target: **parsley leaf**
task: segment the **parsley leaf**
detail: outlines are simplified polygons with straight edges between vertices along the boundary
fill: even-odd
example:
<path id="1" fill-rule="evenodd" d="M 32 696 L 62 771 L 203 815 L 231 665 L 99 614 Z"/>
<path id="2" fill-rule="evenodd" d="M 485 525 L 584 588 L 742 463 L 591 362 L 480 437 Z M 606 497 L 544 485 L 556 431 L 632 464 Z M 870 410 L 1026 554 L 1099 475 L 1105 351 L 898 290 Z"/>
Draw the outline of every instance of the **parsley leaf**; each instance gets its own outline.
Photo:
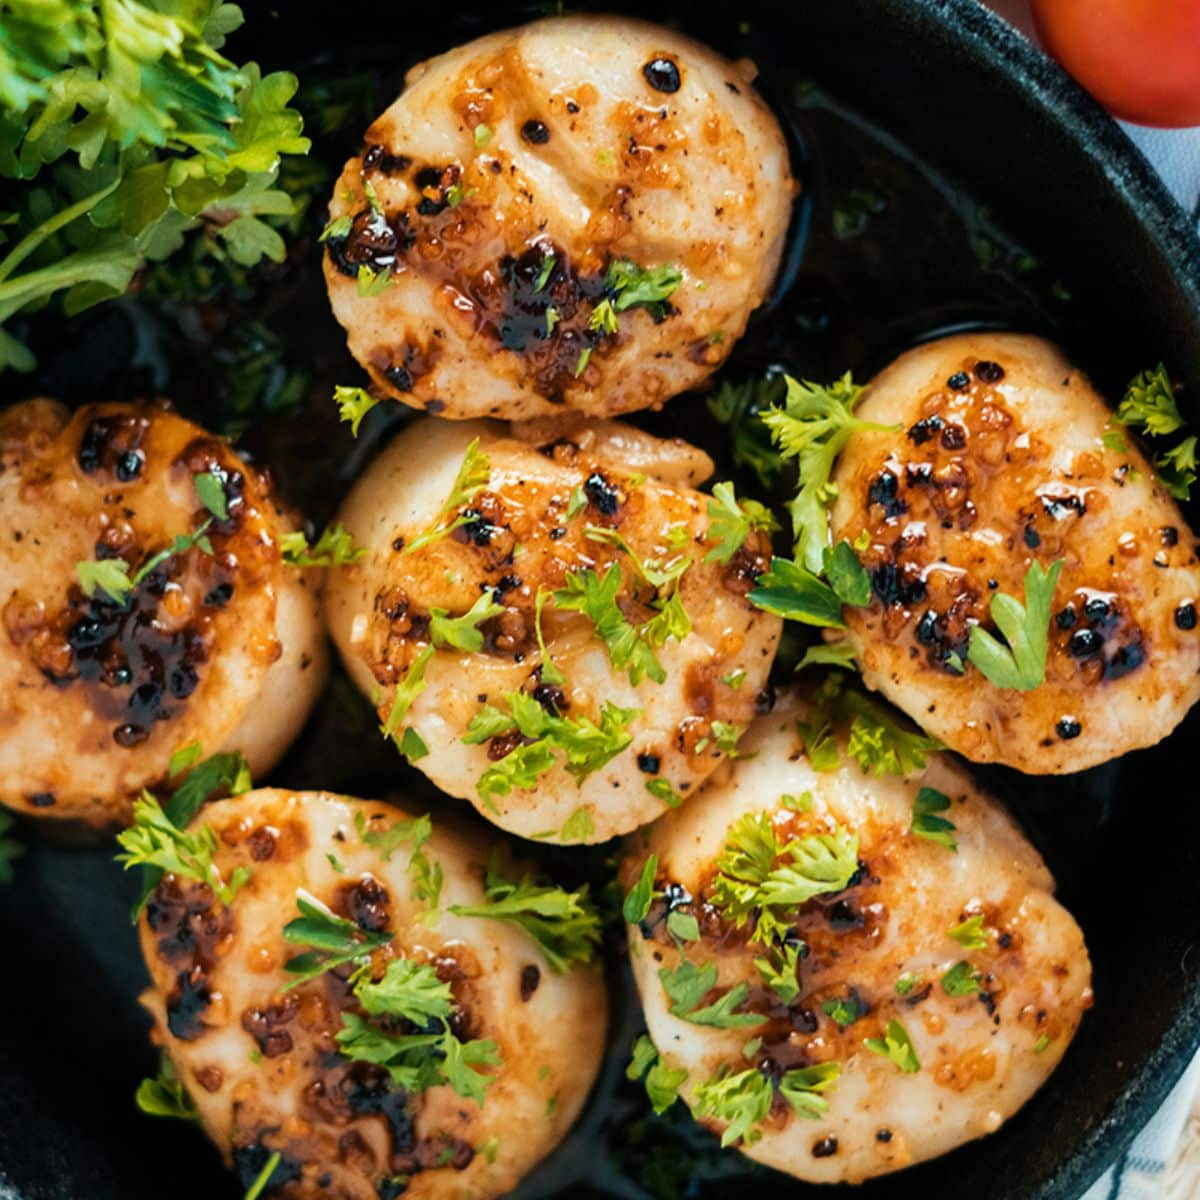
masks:
<path id="1" fill-rule="evenodd" d="M 645 1076 L 645 1088 L 655 1113 L 660 1116 L 678 1100 L 678 1090 L 687 1079 L 688 1073 L 685 1069 L 669 1067 L 662 1058 L 650 1038 L 644 1034 L 639 1036 L 633 1048 L 632 1059 L 626 1070 L 626 1078 L 635 1081 Z"/>
<path id="2" fill-rule="evenodd" d="M 830 1089 L 840 1077 L 841 1067 L 839 1062 L 829 1061 L 787 1071 L 780 1080 L 779 1091 L 799 1116 L 808 1119 L 820 1119 L 829 1111 L 829 1103 L 821 1093 Z"/>
<path id="3" fill-rule="evenodd" d="M 540 655 L 540 678 L 545 684 L 560 685 L 567 683 L 566 676 L 557 666 L 545 643 L 542 625 L 543 610 L 546 602 L 552 598 L 551 593 L 539 587 L 535 603 L 535 633 Z"/>
<path id="4" fill-rule="evenodd" d="M 791 841 L 783 850 L 783 856 L 793 861 L 774 868 L 764 881 L 759 893 L 759 904 L 780 907 L 796 907 L 819 895 L 843 891 L 857 870 L 858 836 L 839 825 L 832 834 L 814 834 Z"/>
<path id="5" fill-rule="evenodd" d="M 595 832 L 591 812 L 587 807 L 580 807 L 572 812 L 564 823 L 560 831 L 560 839 L 564 844 L 575 842 L 586 842 L 593 838 Z"/>
<path id="6" fill-rule="evenodd" d="M 607 267 L 604 279 L 605 288 L 614 310 L 619 313 L 635 306 L 645 306 L 657 320 L 666 315 L 667 309 L 666 302 L 682 284 L 682 273 L 677 266 L 666 264 L 647 269 L 628 259 L 614 259 Z"/>
<path id="7" fill-rule="evenodd" d="M 205 507 L 213 517 L 219 520 L 227 520 L 229 513 L 228 501 L 222 480 L 212 472 L 204 472 L 193 475 L 192 480 L 197 495 Z"/>
<path id="8" fill-rule="evenodd" d="M 327 971 L 351 962 L 364 965 L 373 951 L 389 943 L 395 935 L 390 931 L 366 932 L 353 922 L 338 916 L 313 895 L 300 888 L 296 895 L 296 905 L 300 915 L 283 927 L 283 938 L 290 944 L 311 947 L 309 951 L 289 959 L 284 965 L 284 970 L 297 977 L 281 989 L 287 991 L 320 976 Z"/>
<path id="9" fill-rule="evenodd" d="M 756 1127 L 769 1115 L 774 1093 L 770 1081 L 757 1069 L 751 1068 L 735 1074 L 722 1074 L 697 1086 L 693 1094 L 693 1105 L 697 1116 L 707 1116 L 726 1122 L 727 1126 L 721 1137 L 721 1148 L 740 1142 L 751 1146 L 762 1134 Z"/>
<path id="10" fill-rule="evenodd" d="M 718 542 L 705 557 L 705 562 L 728 563 L 741 547 L 752 530 L 771 531 L 779 527 L 774 517 L 764 505 L 753 499 L 738 501 L 733 484 L 727 480 L 715 484 L 707 508 L 709 523 L 705 536 L 707 542 Z"/>
<path id="11" fill-rule="evenodd" d="M 1185 423 L 1177 407 L 1173 385 L 1165 366 L 1161 363 L 1154 368 L 1141 372 L 1130 382 L 1113 418 L 1121 425 L 1134 428 L 1152 436 L 1166 436 L 1182 428 Z"/>
<path id="12" fill-rule="evenodd" d="M 504 606 L 496 603 L 492 592 L 484 591 L 467 612 L 458 617 L 450 618 L 446 609 L 435 607 L 430 609 L 430 636 L 435 646 L 449 646 L 468 652 L 477 653 L 482 649 L 483 636 L 478 627 L 485 621 L 500 615 L 505 611 Z"/>
<path id="13" fill-rule="evenodd" d="M 922 786 L 913 802 L 910 830 L 913 834 L 935 843 L 953 852 L 957 852 L 958 847 L 954 834 L 956 827 L 953 822 L 936 814 L 949 810 L 952 802 L 945 794 L 933 788 Z"/>
<path id="14" fill-rule="evenodd" d="M 837 998 L 824 1002 L 821 1007 L 824 1014 L 828 1016 L 843 1030 L 864 1015 L 867 1010 L 855 993 L 847 998 Z"/>
<path id="15" fill-rule="evenodd" d="M 623 917 L 629 924 L 639 924 L 648 914 L 654 894 L 654 885 L 658 864 L 658 855 L 651 854 L 643 864 L 638 880 L 625 898 L 623 905 Z"/>
<path id="16" fill-rule="evenodd" d="M 736 1013 L 732 1011 L 745 1001 L 749 993 L 748 985 L 743 982 L 728 990 L 710 1005 L 702 1006 L 700 1001 L 717 985 L 718 975 L 715 965 L 707 964 L 699 968 L 687 960 L 682 960 L 675 969 L 661 968 L 657 973 L 671 1002 L 670 1013 L 691 1023 L 718 1028 L 736 1028 L 760 1025 L 767 1019 L 760 1014 Z"/>
<path id="17" fill-rule="evenodd" d="M 451 906 L 450 911 L 457 915 L 505 921 L 518 925 L 535 941 L 552 972 L 566 973 L 574 964 L 592 962 L 601 938 L 601 921 L 589 899 L 586 885 L 577 891 L 569 892 L 559 887 L 539 883 L 527 874 L 515 883 L 501 874 L 494 860 L 488 867 L 485 876 L 485 902 L 481 904 Z"/>
<path id="18" fill-rule="evenodd" d="M 975 950 L 986 949 L 989 944 L 988 932 L 983 915 L 976 915 L 947 930 L 947 935 L 968 950 Z"/>
<path id="19" fill-rule="evenodd" d="M 251 874 L 247 867 L 236 868 L 227 882 L 212 860 L 218 849 L 216 837 L 210 826 L 202 826 L 191 834 L 175 825 L 152 794 L 144 790 L 133 811 L 133 824 L 118 835 L 117 840 L 124 852 L 115 857 L 127 869 L 143 865 L 209 885 L 223 904 L 230 905 Z"/>
<path id="20" fill-rule="evenodd" d="M 355 828 L 363 844 L 376 849 L 386 863 L 401 846 L 410 846 L 408 873 L 413 885 L 412 894 L 414 899 L 426 902 L 432 909 L 437 907 L 443 882 L 443 871 L 441 866 L 432 862 L 423 849 L 432 836 L 432 821 L 429 814 L 396 820 L 384 829 L 370 828 L 377 818 L 373 817 L 369 823 L 362 810 L 355 812 Z M 406 730 L 405 739 L 400 745 L 403 751 L 409 734 L 416 731 Z M 422 748 L 424 743 L 415 735 Z"/>
<path id="21" fill-rule="evenodd" d="M 888 1058 L 904 1073 L 916 1073 L 920 1071 L 920 1063 L 914 1046 L 906 1030 L 900 1022 L 892 1018 L 888 1023 L 884 1038 L 872 1038 L 864 1039 L 864 1046 L 873 1053 Z"/>
<path id="22" fill-rule="evenodd" d="M 1197 477 L 1197 436 L 1189 436 L 1174 447 L 1159 455 L 1155 460 L 1159 478 L 1163 485 L 1174 498 L 1185 501 L 1190 498 L 1190 489 Z"/>
<path id="23" fill-rule="evenodd" d="M 176 536 L 169 547 L 158 552 L 145 561 L 131 578 L 128 574 L 128 565 L 119 559 L 77 562 L 76 576 L 85 594 L 90 598 L 98 587 L 117 603 L 124 604 L 132 593 L 156 568 L 169 559 L 197 547 L 205 554 L 212 555 L 212 547 L 206 535 L 211 523 L 211 517 L 190 533 Z"/>
<path id="24" fill-rule="evenodd" d="M 836 459 L 855 432 L 866 430 L 890 431 L 896 427 L 862 421 L 852 414 L 864 391 L 847 374 L 826 387 L 788 377 L 786 381 L 787 392 L 784 408 L 765 411 L 762 419 L 770 429 L 784 459 L 797 458 L 801 484 L 790 506 L 798 562 L 814 574 L 820 573 L 823 565 L 823 553 L 829 542 L 828 509 L 837 492 L 830 479 Z"/>
<path id="25" fill-rule="evenodd" d="M 310 546 L 303 532 L 294 530 L 283 535 L 279 544 L 284 563 L 302 567 L 334 567 L 355 564 L 367 554 L 367 548 L 355 546 L 351 535 L 340 521 L 324 530 L 315 544 Z"/>
<path id="26" fill-rule="evenodd" d="M 430 527 L 405 544 L 403 554 L 411 553 L 450 533 L 467 521 L 464 515 L 451 516 L 466 505 L 481 491 L 486 487 L 490 478 L 491 466 L 487 454 L 480 450 L 480 439 L 475 437 L 469 445 L 450 492 L 433 523 Z"/>
<path id="27" fill-rule="evenodd" d="M 958 997 L 978 994 L 981 990 L 979 974 L 973 969 L 970 963 L 964 960 L 957 963 L 941 977 L 941 985 L 946 994 L 953 997 Z"/>
<path id="28" fill-rule="evenodd" d="M 798 974 L 803 942 L 796 940 L 772 946 L 768 955 L 755 958 L 755 965 L 765 985 L 787 1006 L 800 994 Z"/>
<path id="29" fill-rule="evenodd" d="M 453 1000 L 449 986 L 441 981 L 431 965 L 401 958 L 390 960 L 380 981 L 372 982 L 364 972 L 358 976 L 354 990 L 367 1015 L 387 1019 L 387 1027 L 373 1025 L 356 1013 L 342 1013 L 343 1028 L 334 1036 L 343 1054 L 352 1060 L 373 1063 L 387 1068 L 396 1087 L 415 1094 L 446 1083 L 459 1095 L 483 1105 L 487 1089 L 495 1077 L 476 1068 L 501 1064 L 497 1046 L 490 1040 L 461 1041 L 450 1029 Z M 440 1021 L 442 1032 L 396 1033 L 390 1031 L 398 1019 L 425 1029 Z"/>
<path id="30" fill-rule="evenodd" d="M 761 415 L 779 404 L 784 398 L 786 384 L 782 375 L 772 375 L 760 380 L 747 380 L 737 384 L 723 382 L 718 390 L 707 398 L 706 403 L 711 416 L 727 427 L 734 465 L 746 467 L 753 471 L 764 488 L 769 488 L 783 469 L 783 458 L 772 444 L 771 432 Z"/>
<path id="31" fill-rule="evenodd" d="M 410 664 L 403 678 L 395 688 L 388 716 L 379 729 L 387 737 L 391 738 L 398 748 L 402 748 L 402 739 L 401 735 L 402 723 L 412 705 L 426 687 L 425 674 L 428 665 L 435 653 L 434 645 L 426 645 L 417 655 Z"/>
<path id="32" fill-rule="evenodd" d="M 670 808 L 678 808 L 683 804 L 684 799 L 665 778 L 656 778 L 645 781 L 645 790 Z"/>
<path id="33" fill-rule="evenodd" d="M 138 1109 L 148 1115 L 171 1119 L 198 1120 L 198 1112 L 193 1100 L 177 1076 L 169 1059 L 163 1056 L 158 1077 L 144 1079 L 138 1086 L 135 1098 Z"/>
<path id="34" fill-rule="evenodd" d="M 350 423 L 352 436 L 357 437 L 360 425 L 364 417 L 381 401 L 362 387 L 337 385 L 334 389 L 334 400 L 338 404 L 340 421 Z"/>
<path id="35" fill-rule="evenodd" d="M 509 708 L 508 714 L 489 704 L 480 709 L 472 719 L 462 740 L 467 745 L 480 744 L 507 733 L 518 732 L 530 741 L 516 748 L 488 769 L 476 784 L 481 798 L 508 794 L 512 787 L 532 788 L 540 774 L 556 765 L 555 750 L 563 754 L 563 767 L 579 782 L 603 766 L 632 743 L 632 735 L 626 729 L 639 710 L 620 708 L 606 700 L 602 706 L 599 726 L 586 717 L 562 717 L 550 713 L 525 692 L 513 691 L 504 696 Z M 518 755 L 514 768 L 504 765 Z"/>
<path id="36" fill-rule="evenodd" d="M 820 627 L 845 628 L 842 616 L 842 601 L 832 587 L 811 570 L 789 559 L 776 556 L 772 558 L 768 571 L 758 577 L 754 588 L 747 594 L 750 603 L 762 610 L 786 619 Z"/>
<path id="37" fill-rule="evenodd" d="M 794 669 L 798 672 L 812 666 L 827 666 L 853 672 L 857 667 L 857 656 L 852 643 L 847 640 L 834 643 L 819 643 L 808 647 Z"/>
<path id="38" fill-rule="evenodd" d="M 1008 642 L 1007 646 L 979 625 L 971 625 L 967 659 L 991 682 L 1001 688 L 1029 691 L 1041 685 L 1044 679 L 1048 646 L 1048 631 L 1056 585 L 1063 565 L 1062 560 L 1057 560 L 1046 571 L 1034 561 L 1025 575 L 1025 605 L 1003 593 L 993 593 L 990 605 L 991 617 Z"/>

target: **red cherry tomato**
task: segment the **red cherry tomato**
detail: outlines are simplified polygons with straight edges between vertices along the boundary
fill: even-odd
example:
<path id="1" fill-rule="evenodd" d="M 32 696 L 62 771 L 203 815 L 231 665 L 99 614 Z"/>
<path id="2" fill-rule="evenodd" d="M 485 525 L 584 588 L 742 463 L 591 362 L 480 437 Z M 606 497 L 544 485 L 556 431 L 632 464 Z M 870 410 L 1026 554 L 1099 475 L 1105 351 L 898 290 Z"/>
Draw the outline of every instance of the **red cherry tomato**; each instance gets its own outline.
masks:
<path id="1" fill-rule="evenodd" d="M 1200 0 L 1031 0 L 1038 32 L 1046 48 L 1078 81 L 1115 115 L 1139 123 L 1169 128 L 1200 124 Z"/>

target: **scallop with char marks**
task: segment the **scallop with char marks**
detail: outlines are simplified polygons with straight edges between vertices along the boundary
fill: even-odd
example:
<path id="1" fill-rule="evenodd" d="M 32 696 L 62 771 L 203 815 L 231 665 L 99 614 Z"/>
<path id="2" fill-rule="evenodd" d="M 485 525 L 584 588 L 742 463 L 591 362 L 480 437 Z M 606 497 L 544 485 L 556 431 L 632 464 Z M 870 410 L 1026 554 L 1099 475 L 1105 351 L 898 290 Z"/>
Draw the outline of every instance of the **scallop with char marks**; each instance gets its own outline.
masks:
<path id="1" fill-rule="evenodd" d="M 658 406 L 701 380 L 721 364 L 770 286 L 781 255 L 794 191 L 782 130 L 749 82 L 749 72 L 672 31 L 624 18 L 571 15 L 487 36 L 413 68 L 401 97 L 367 129 L 364 153 L 348 162 L 331 199 L 325 270 L 333 309 L 377 392 L 452 418 L 548 416 L 566 406 L 599 416 Z"/>
<path id="2" fill-rule="evenodd" d="M 1200 585 L 1195 539 L 1181 512 L 1129 435 L 1110 426 L 1111 414 L 1086 377 L 1051 344 L 1031 336 L 985 333 L 946 338 L 908 352 L 872 381 L 855 413 L 864 420 L 896 425 L 896 432 L 856 432 L 833 473 L 839 490 L 832 517 L 834 539 L 870 539 L 861 556 L 874 584 L 871 605 L 845 614 L 867 685 L 878 689 L 951 748 L 978 762 L 996 761 L 1034 774 L 1074 772 L 1158 742 L 1173 730 L 1200 695 L 1200 634 L 1195 615 Z M 1027 692 L 993 685 L 967 658 L 972 624 L 993 628 L 989 599 L 999 591 L 1022 601 L 1028 567 L 1063 562 L 1051 606 L 1045 681 Z"/>
<path id="3" fill-rule="evenodd" d="M 247 869 L 249 877 L 226 908 L 207 885 L 168 874 L 151 895 L 139 929 L 153 985 L 142 999 L 154 1018 L 154 1041 L 163 1048 L 207 1131 L 247 1189 L 278 1153 L 265 1195 L 328 1200 L 376 1200 L 403 1195 L 409 1200 L 504 1194 L 563 1138 L 587 1096 L 603 1053 L 606 1005 L 600 974 L 580 966 L 556 974 L 534 941 L 517 924 L 449 911 L 482 904 L 490 839 L 437 827 L 423 844 L 403 836 L 410 815 L 393 807 L 323 794 L 265 789 L 211 805 L 197 818 L 216 834 L 215 866 L 224 881 Z M 355 960 L 324 970 L 295 960 L 337 953 L 310 931 L 314 924 L 348 941 Z M 282 933 L 298 912 L 298 896 L 318 917 Z"/>
<path id="4" fill-rule="evenodd" d="M 161 407 L 97 403 L 74 412 L 48 401 L 30 401 L 0 414 L 0 575 L 4 583 L 0 660 L 0 706 L 5 734 L 0 741 L 0 802 L 23 812 L 108 826 L 128 819 L 130 797 L 165 780 L 172 751 L 196 741 L 208 752 L 238 747 L 258 774 L 275 764 L 302 724 L 324 680 L 326 659 L 314 575 L 283 563 L 278 541 L 293 525 L 277 506 L 265 479 L 215 436 Z M 224 517 L 211 512 L 193 480 L 206 475 L 220 494 L 206 493 Z M 178 537 L 189 545 L 170 554 Z"/>
<path id="5" fill-rule="evenodd" d="M 538 424 L 513 430 L 483 423 L 453 424 L 426 419 L 401 434 L 363 474 L 338 515 L 369 555 L 328 582 L 326 619 L 348 669 L 417 766 L 446 792 L 471 800 L 485 817 L 514 832 L 556 841 L 598 842 L 652 819 L 683 798 L 714 768 L 756 711 L 778 639 L 781 623 L 745 601 L 755 575 L 765 567 L 768 540 L 756 529 L 725 562 L 707 560 L 721 548 L 709 543 L 708 498 L 689 487 L 711 473 L 708 456 L 679 441 L 664 441 L 615 423 Z M 473 464 L 478 473 L 471 487 L 460 485 Z"/>
<path id="6" fill-rule="evenodd" d="M 796 722 L 818 719 L 808 706 L 789 697 L 749 732 L 735 761 L 683 809 L 630 837 L 620 879 L 628 892 L 653 854 L 655 893 L 629 930 L 632 964 L 661 1071 L 685 1074 L 679 1092 L 697 1115 L 751 1157 L 809 1182 L 856 1182 L 931 1158 L 994 1130 L 1023 1105 L 1057 1066 L 1091 1001 L 1089 959 L 1079 927 L 1054 897 L 1051 873 L 1011 819 L 948 757 L 938 754 L 909 776 L 871 777 L 848 758 L 815 771 Z M 917 825 L 936 840 L 913 833 L 914 811 L 924 815 Z"/>

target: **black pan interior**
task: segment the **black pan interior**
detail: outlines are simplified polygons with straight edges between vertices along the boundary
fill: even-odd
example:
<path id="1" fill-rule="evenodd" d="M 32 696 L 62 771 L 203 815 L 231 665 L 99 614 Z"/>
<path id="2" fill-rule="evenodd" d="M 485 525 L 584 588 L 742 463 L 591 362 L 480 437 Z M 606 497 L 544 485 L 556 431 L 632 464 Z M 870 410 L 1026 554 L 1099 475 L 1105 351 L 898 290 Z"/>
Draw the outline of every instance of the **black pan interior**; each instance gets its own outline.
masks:
<path id="1" fill-rule="evenodd" d="M 818 379 L 852 368 L 863 378 L 912 342 L 963 326 L 1024 327 L 1057 336 L 1112 394 L 1137 370 L 1163 358 L 1185 383 L 1184 408 L 1200 418 L 1200 247 L 1148 168 L 1085 96 L 973 0 L 811 0 L 788 6 L 691 2 L 636 12 L 675 24 L 735 57 L 750 55 L 762 69 L 761 87 L 787 125 L 805 190 L 778 294 L 725 368 L 736 379 L 776 365 Z M 1011 804 L 1059 878 L 1062 897 L 1081 919 L 1095 960 L 1097 1004 L 1054 1080 L 999 1133 L 936 1162 L 862 1188 L 866 1200 L 965 1194 L 977 1200 L 1067 1200 L 1078 1196 L 1154 1111 L 1200 1041 L 1200 850 L 1200 816 L 1191 800 L 1190 743 L 1200 732 L 1196 714 L 1164 745 L 1074 777 L 1046 781 L 990 770 L 986 781 Z M 13 887 L 0 892 L 0 1179 L 22 1200 L 232 1199 L 242 1193 L 197 1132 L 139 1116 L 131 1100 L 138 1078 L 154 1069 L 136 996 L 145 979 L 127 918 L 130 889 L 103 848 L 83 851 L 35 841 Z M 164 390 L 186 413 L 224 428 L 251 423 L 243 443 L 278 471 L 284 489 L 320 525 L 371 447 L 354 446 L 331 412 L 330 384 L 361 381 L 325 303 L 313 238 L 323 219 L 322 184 L 288 263 L 199 308 L 153 299 L 107 306 L 73 320 L 38 318 L 24 330 L 40 356 L 34 379 L 0 378 L 5 400 L 41 392 L 76 402 Z M 277 8 L 253 3 L 230 51 L 300 73 L 316 162 L 334 169 L 415 60 L 536 12 L 521 5 L 387 6 L 364 10 L 293 0 Z M 819 1191 L 745 1165 L 678 1113 L 657 1121 L 620 1074 L 639 1020 L 614 945 L 610 973 L 619 1025 L 605 1076 L 577 1132 L 519 1195 L 694 1200 L 763 1185 L 782 1197 Z M 401 790 L 447 806 L 383 746 L 345 681 L 335 678 L 307 732 L 270 782 L 375 795 Z M 684 397 L 644 424 L 691 437 L 720 455 L 723 433 Z M 602 877 L 605 851 L 552 858 L 560 875 Z"/>

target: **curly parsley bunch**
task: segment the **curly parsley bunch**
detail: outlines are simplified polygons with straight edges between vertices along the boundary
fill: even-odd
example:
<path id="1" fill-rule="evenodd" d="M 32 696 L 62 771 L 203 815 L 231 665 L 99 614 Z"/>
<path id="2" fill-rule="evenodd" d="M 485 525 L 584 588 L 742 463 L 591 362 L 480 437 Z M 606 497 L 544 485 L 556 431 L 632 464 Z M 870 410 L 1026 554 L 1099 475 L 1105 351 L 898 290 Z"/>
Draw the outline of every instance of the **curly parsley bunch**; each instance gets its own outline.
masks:
<path id="1" fill-rule="evenodd" d="M 41 307 L 59 292 L 68 315 L 125 292 L 140 266 L 172 255 L 194 230 L 207 254 L 245 266 L 284 258 L 285 244 L 276 227 L 295 216 L 295 202 L 277 186 L 282 155 L 308 153 L 299 113 L 288 106 L 299 85 L 289 72 L 262 75 L 255 63 L 239 66 L 220 53 L 225 37 L 244 21 L 240 7 L 211 0 L 0 0 L 0 177 L 23 182 L 0 212 L 0 368 L 33 369 L 31 352 L 2 327 L 16 313 Z"/>

